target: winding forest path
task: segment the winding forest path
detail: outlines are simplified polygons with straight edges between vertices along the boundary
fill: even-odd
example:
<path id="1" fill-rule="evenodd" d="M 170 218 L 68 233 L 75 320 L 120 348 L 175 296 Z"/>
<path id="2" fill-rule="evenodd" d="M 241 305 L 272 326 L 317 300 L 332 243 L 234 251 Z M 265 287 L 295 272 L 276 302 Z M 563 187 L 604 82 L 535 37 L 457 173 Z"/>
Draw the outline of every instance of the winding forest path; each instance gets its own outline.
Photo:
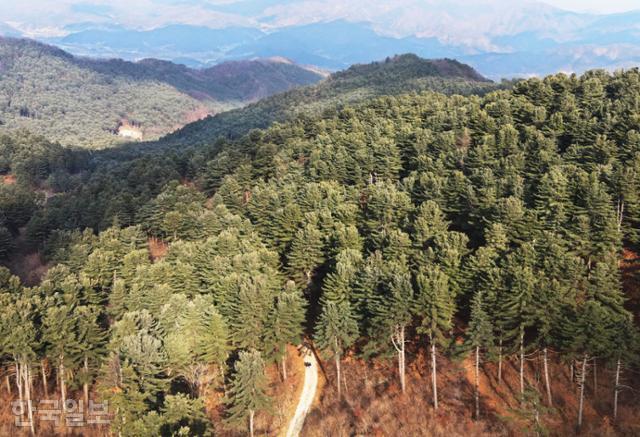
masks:
<path id="1" fill-rule="evenodd" d="M 305 373 L 303 389 L 294 416 L 289 424 L 285 437 L 298 437 L 303 428 L 304 422 L 314 400 L 318 383 L 318 363 L 312 349 L 307 349 L 303 356 L 305 364 Z"/>

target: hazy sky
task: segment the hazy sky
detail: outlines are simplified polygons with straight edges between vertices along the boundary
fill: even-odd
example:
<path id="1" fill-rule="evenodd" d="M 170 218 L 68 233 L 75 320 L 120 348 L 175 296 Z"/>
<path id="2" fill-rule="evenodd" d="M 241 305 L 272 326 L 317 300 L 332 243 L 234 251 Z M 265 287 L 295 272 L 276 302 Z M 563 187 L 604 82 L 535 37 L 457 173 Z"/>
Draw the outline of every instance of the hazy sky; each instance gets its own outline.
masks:
<path id="1" fill-rule="evenodd" d="M 582 12 L 584 11 L 606 13 L 622 12 L 631 10 L 640 9 L 640 0 L 547 0 L 546 3 L 556 6 L 560 8 Z"/>
<path id="2" fill-rule="evenodd" d="M 131 27 L 150 28 L 178 22 L 212 27 L 269 25 L 278 26 L 341 18 L 369 21 L 375 23 L 390 19 L 402 20 L 395 23 L 396 29 L 418 25 L 426 20 L 449 28 L 461 26 L 463 21 L 468 28 L 468 19 L 473 18 L 476 27 L 485 23 L 495 26 L 490 17 L 498 19 L 500 15 L 521 13 L 522 19 L 527 19 L 533 11 L 539 11 L 542 7 L 533 0 L 0 0 L 0 23 L 5 22 L 32 36 L 53 36 L 62 32 L 63 26 L 73 23 L 92 22 L 116 23 Z M 640 0 L 545 0 L 547 4 L 566 9 L 583 12 L 611 13 L 640 9 Z"/>

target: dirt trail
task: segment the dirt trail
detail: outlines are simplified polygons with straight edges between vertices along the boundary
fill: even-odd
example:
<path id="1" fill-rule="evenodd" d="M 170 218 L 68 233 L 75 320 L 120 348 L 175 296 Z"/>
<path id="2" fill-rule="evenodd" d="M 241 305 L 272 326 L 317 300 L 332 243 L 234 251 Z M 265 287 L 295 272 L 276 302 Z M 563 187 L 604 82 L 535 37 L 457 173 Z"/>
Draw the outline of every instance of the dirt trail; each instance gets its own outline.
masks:
<path id="1" fill-rule="evenodd" d="M 290 423 L 286 433 L 286 437 L 295 437 L 299 436 L 304 424 L 305 419 L 314 401 L 318 383 L 318 363 L 315 356 L 311 350 L 307 350 L 303 356 L 305 364 L 305 373 L 303 390 L 293 418 Z"/>

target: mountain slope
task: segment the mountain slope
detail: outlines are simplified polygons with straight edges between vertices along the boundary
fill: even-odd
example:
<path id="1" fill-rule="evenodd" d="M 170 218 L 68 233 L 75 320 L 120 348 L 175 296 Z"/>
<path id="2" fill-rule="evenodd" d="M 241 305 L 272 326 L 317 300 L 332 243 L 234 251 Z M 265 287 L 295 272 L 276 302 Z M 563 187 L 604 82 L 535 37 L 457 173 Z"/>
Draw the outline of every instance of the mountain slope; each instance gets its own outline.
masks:
<path id="1" fill-rule="evenodd" d="M 309 417 L 304 435 L 532 435 L 637 436 L 640 334 L 627 305 L 637 293 L 623 293 L 618 259 L 625 246 L 636 247 L 640 239 L 640 121 L 637 116 L 640 72 L 636 70 L 611 75 L 597 70 L 578 78 L 564 75 L 520 82 L 510 90 L 470 97 L 426 93 L 384 97 L 315 117 L 290 121 L 228 143 L 219 154 L 216 145 L 194 149 L 179 149 L 96 169 L 91 176 L 63 168 L 55 179 L 69 187 L 43 204 L 28 198 L 16 202 L 20 180 L 0 198 L 10 208 L 4 237 L 28 222 L 25 238 L 46 251 L 52 269 L 43 285 L 22 290 L 15 280 L 5 280 L 6 332 L 18 330 L 25 319 L 45 345 L 31 361 L 47 360 L 58 322 L 48 315 L 57 307 L 68 307 L 73 321 L 94 313 L 104 334 L 82 351 L 92 351 L 91 392 L 134 413 L 116 412 L 111 433 L 154 435 L 176 428 L 198 436 L 208 416 L 220 436 L 238 435 L 237 430 L 226 430 L 222 418 L 232 410 L 220 402 L 226 376 L 237 377 L 221 361 L 250 346 L 287 367 L 284 352 L 293 335 L 282 339 L 281 326 L 305 325 L 320 350 L 326 383 L 318 408 Z M 171 383 L 186 376 L 181 361 L 204 367 L 218 366 L 206 390 L 193 389 L 186 398 L 183 386 Z M 154 384 L 123 384 L 114 362 L 102 354 L 103 338 L 121 354 L 131 376 L 154 370 Z M 351 318 L 343 332 L 351 338 L 340 354 L 332 353 L 327 318 Z M 220 343 L 218 357 L 180 348 L 185 337 L 200 345 L 216 337 Z M 71 344 L 68 370 L 70 386 L 81 386 L 82 358 Z M 47 167 L 22 161 L 19 141 L 6 155 L 21 169 Z M 289 386 L 272 367 L 266 377 L 274 385 Z M 131 403 L 132 397 L 157 396 L 158 403 Z M 91 305 L 95 312 L 70 312 L 76 295 L 80 308 Z M 153 347 L 128 348 L 146 334 Z M 263 415 L 291 411 L 277 402 Z M 44 374 L 44 387 L 54 387 L 57 374 Z M 85 332 L 62 319 L 64 332 Z M 28 317 L 11 317 L 13 308 L 29 310 Z M 15 366 L 10 354 L 3 353 L 2 367 Z M 105 232 L 55 232 L 89 227 Z M 259 434 L 275 435 L 273 428 L 259 425 Z M 140 350 L 156 358 L 136 362 Z M 10 420 L 2 435 L 17 434 Z M 337 378 L 338 366 L 342 365 L 345 385 Z M 430 407 L 439 391 L 440 408 Z M 344 386 L 343 398 L 330 388 Z M 176 396 L 183 396 L 178 407 L 171 406 Z M 42 434 L 53 434 L 49 429 L 38 424 Z"/>
<path id="2" fill-rule="evenodd" d="M 385 61 L 353 66 L 345 71 L 333 74 L 318 84 L 297 89 L 265 99 L 244 108 L 227 112 L 190 124 L 161 140 L 162 144 L 193 144 L 209 142 L 220 136 L 231 138 L 237 137 L 255 128 L 264 128 L 275 122 L 280 122 L 301 115 L 311 115 L 320 113 L 324 110 L 345 104 L 359 102 L 373 97 L 431 90 L 449 94 L 460 94 L 483 93 L 490 90 L 496 89 L 497 85 L 482 76 L 470 67 L 453 60 L 446 59 L 436 60 L 427 60 L 408 54 L 389 58 Z"/>
<path id="3" fill-rule="evenodd" d="M 5 130 L 28 129 L 65 144 L 96 148 L 106 147 L 123 140 L 119 133 L 135 139 L 155 139 L 203 116 L 238 107 L 269 95 L 320 80 L 323 76 L 283 60 L 264 60 L 236 62 L 203 70 L 196 70 L 164 61 L 146 60 L 136 63 L 119 60 L 97 60 L 75 57 L 59 49 L 27 40 L 0 38 L 0 127 Z"/>

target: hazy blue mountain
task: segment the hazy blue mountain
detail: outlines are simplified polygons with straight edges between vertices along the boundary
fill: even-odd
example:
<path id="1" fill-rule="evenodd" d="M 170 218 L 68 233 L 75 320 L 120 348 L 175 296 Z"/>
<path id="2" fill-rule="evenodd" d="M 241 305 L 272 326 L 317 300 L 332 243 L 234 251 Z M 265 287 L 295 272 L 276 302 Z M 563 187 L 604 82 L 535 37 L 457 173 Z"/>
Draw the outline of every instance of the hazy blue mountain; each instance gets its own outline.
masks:
<path id="1" fill-rule="evenodd" d="M 418 38 L 414 37 L 396 38 L 378 35 L 368 23 L 353 23 L 341 20 L 325 23 L 316 23 L 308 25 L 283 28 L 247 44 L 238 46 L 229 52 L 229 56 L 246 58 L 259 57 L 284 56 L 303 64 L 310 64 L 336 70 L 346 68 L 355 63 L 364 63 L 401 53 L 413 53 L 426 57 L 436 58 L 445 56 L 454 57 L 464 53 L 455 47 L 444 45 L 435 38 Z"/>
<path id="2" fill-rule="evenodd" d="M 61 38 L 51 38 L 46 41 L 81 55 L 118 57 L 129 60 L 137 60 L 141 58 L 155 57 L 175 61 L 179 59 L 191 59 L 202 65 L 209 60 L 221 60 L 226 52 L 240 45 L 249 44 L 258 38 L 264 35 L 260 30 L 251 28 L 233 27 L 222 29 L 211 29 L 206 27 L 183 25 L 173 25 L 156 29 L 143 31 L 127 29 L 119 26 L 94 28 L 84 25 L 83 29 Z"/>
<path id="3" fill-rule="evenodd" d="M 225 24 L 224 18 L 215 22 L 216 29 L 188 24 L 168 25 L 149 30 L 129 29 L 109 22 L 89 23 L 83 20 L 63 26 L 66 36 L 46 40 L 75 54 L 136 60 L 150 57 L 168 60 L 192 67 L 212 66 L 223 61 L 282 56 L 297 62 L 336 71 L 357 63 L 365 63 L 396 54 L 410 52 L 428 58 L 448 57 L 463 60 L 493 79 L 515 76 L 541 75 L 557 71 L 580 72 L 590 68 L 613 69 L 637 65 L 640 54 L 640 11 L 606 15 L 569 12 L 534 1 L 517 1 L 510 4 L 497 0 L 475 0 L 472 4 L 464 0 L 397 0 L 392 3 L 364 0 L 315 2 L 310 0 L 246 0 L 218 5 L 208 4 L 201 13 L 213 12 L 245 20 L 243 26 Z"/>
<path id="4" fill-rule="evenodd" d="M 115 48 L 129 50 L 142 50 L 146 48 L 161 47 L 168 47 L 181 52 L 203 52 L 210 51 L 212 47 L 222 48 L 250 42 L 263 35 L 261 31 L 250 28 L 236 28 L 214 29 L 203 27 L 183 25 L 173 25 L 157 29 L 146 31 L 127 30 L 123 28 L 109 29 L 89 29 L 68 35 L 58 41 L 63 44 L 101 44 Z"/>
<path id="5" fill-rule="evenodd" d="M 19 37 L 22 35 L 21 32 L 16 29 L 8 24 L 0 22 L 0 36 L 13 37 Z"/>

